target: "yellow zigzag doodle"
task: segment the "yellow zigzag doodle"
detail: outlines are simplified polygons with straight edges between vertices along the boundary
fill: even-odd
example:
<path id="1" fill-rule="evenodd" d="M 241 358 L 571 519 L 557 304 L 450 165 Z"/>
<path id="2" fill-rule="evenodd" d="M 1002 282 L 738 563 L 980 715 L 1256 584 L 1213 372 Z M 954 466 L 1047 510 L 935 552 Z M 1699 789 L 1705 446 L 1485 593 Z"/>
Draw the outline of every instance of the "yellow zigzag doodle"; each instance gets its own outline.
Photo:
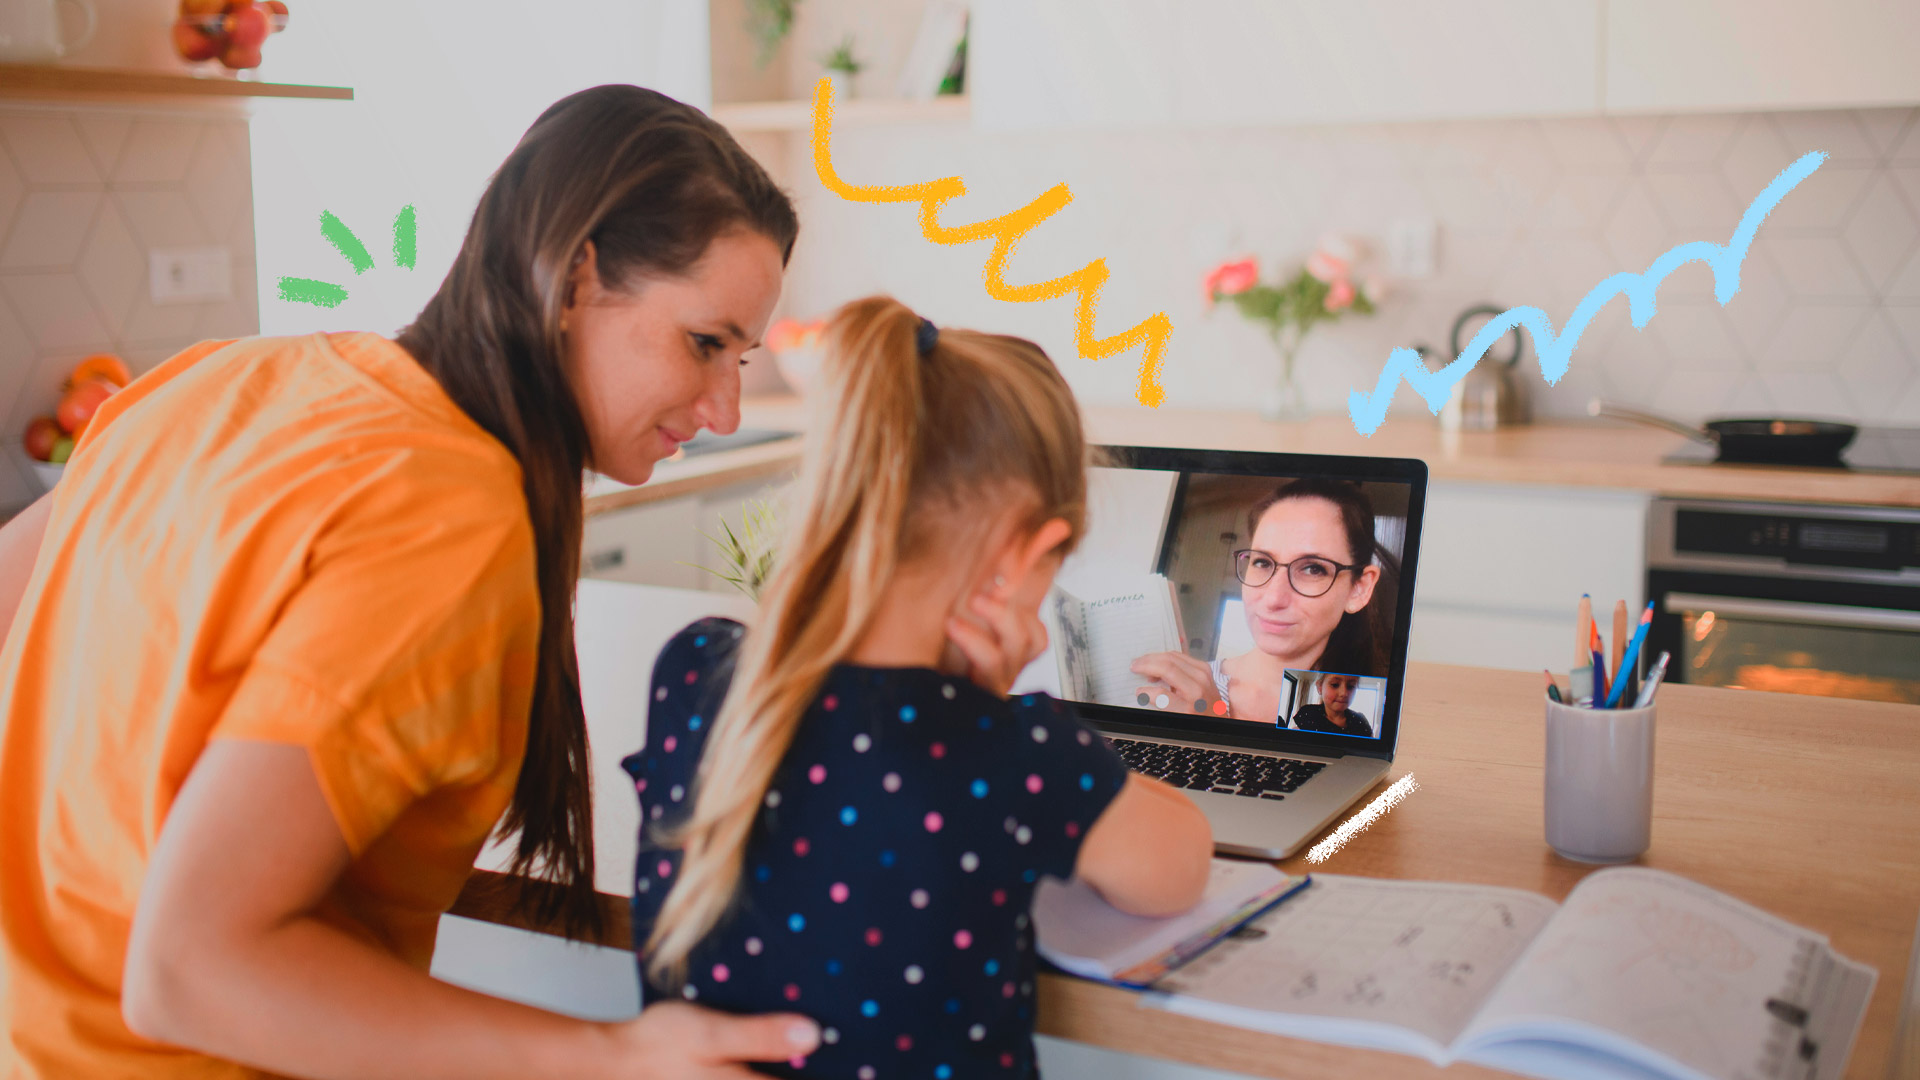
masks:
<path id="1" fill-rule="evenodd" d="M 1078 296 L 1075 341 L 1080 357 L 1096 360 L 1112 356 L 1144 342 L 1146 347 L 1138 371 L 1136 398 L 1143 405 L 1158 409 L 1165 397 L 1159 378 L 1173 322 L 1162 311 L 1124 332 L 1105 338 L 1094 337 L 1094 318 L 1100 290 L 1110 275 L 1103 259 L 1096 259 L 1072 274 L 1030 285 L 1010 286 L 1003 277 L 1004 267 L 1020 237 L 1073 201 L 1067 184 L 1058 184 L 1018 210 L 983 222 L 955 227 L 942 227 L 936 219 L 943 204 L 967 192 L 961 177 L 951 177 L 905 186 L 856 186 L 842 181 L 832 167 L 831 150 L 832 89 L 830 80 L 822 77 L 815 89 L 812 138 L 815 168 L 823 186 L 845 200 L 872 203 L 919 202 L 922 234 L 935 244 L 956 245 L 993 237 L 996 242 L 982 270 L 987 295 L 1002 301 L 1020 303 L 1050 300 L 1074 291 Z"/>

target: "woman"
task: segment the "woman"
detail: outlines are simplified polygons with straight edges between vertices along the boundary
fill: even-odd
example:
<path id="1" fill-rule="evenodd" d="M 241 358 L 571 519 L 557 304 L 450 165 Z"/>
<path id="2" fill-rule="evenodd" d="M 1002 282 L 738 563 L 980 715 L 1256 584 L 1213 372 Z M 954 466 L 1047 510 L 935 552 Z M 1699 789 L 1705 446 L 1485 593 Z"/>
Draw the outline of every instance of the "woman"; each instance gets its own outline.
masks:
<path id="1" fill-rule="evenodd" d="M 1248 512 L 1249 546 L 1233 554 L 1253 650 L 1209 663 L 1174 651 L 1149 654 L 1134 661 L 1131 670 L 1156 682 L 1139 690 L 1153 701 L 1163 695 L 1202 714 L 1280 724 L 1280 698 L 1284 671 L 1320 669 L 1367 675 L 1385 674 L 1394 589 L 1376 590 L 1385 574 L 1391 587 L 1397 569 L 1391 554 L 1378 548 L 1371 502 L 1357 483 L 1312 476 L 1284 482 L 1253 505 Z M 1377 590 L 1384 593 L 1385 603 L 1372 605 Z"/>
<path id="2" fill-rule="evenodd" d="M 548 878 L 546 914 L 579 928 L 595 921 L 586 752 L 570 609 L 581 541 L 583 467 L 635 484 L 700 428 L 736 428 L 740 363 L 768 322 L 798 227 L 790 202 L 718 125 L 689 107 L 636 87 L 606 86 L 561 100 L 535 123 L 489 184 L 451 273 L 415 323 L 394 340 L 356 333 L 202 344 L 166 362 L 115 397 L 89 425 L 59 488 L 0 532 L 0 625 L 11 625 L 0 659 L 0 853 L 0 1076 L 339 1077 L 746 1076 L 738 1061 L 785 1059 L 813 1048 L 816 1029 L 798 1016 L 732 1020 L 681 1006 L 613 1025 L 581 1022 L 460 990 L 427 977 L 436 925 L 495 825 L 518 834 L 517 869 Z"/>
<path id="3" fill-rule="evenodd" d="M 1296 729 L 1371 738 L 1374 732 L 1366 715 L 1350 708 L 1359 680 L 1358 676 L 1329 672 L 1319 672 L 1314 680 L 1321 701 L 1301 706 L 1294 714 L 1291 725 Z"/>

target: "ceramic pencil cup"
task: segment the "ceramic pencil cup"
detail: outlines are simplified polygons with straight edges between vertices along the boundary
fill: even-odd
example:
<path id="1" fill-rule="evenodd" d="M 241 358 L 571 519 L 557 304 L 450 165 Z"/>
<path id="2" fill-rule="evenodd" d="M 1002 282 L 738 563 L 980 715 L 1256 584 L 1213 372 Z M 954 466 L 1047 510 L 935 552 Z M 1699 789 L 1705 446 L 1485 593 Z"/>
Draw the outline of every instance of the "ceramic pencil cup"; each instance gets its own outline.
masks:
<path id="1" fill-rule="evenodd" d="M 1546 843 L 1567 859 L 1590 863 L 1629 862 L 1647 850 L 1650 840 L 1656 707 L 1632 709 L 1592 709 L 1563 704 L 1546 698 L 1546 740 L 1544 794 Z"/>

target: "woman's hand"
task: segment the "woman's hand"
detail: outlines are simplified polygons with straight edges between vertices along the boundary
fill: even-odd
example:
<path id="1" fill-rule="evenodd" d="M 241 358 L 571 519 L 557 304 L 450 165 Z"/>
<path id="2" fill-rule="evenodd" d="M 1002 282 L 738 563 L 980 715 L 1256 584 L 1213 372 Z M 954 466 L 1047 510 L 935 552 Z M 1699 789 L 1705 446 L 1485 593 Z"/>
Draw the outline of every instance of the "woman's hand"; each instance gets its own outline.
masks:
<path id="1" fill-rule="evenodd" d="M 1191 710 L 1203 714 L 1215 714 L 1215 703 L 1222 700 L 1209 663 L 1178 652 L 1158 652 L 1139 657 L 1131 664 L 1130 670 L 1155 681 L 1155 685 L 1142 686 L 1136 693 L 1148 696 L 1148 703 L 1157 703 L 1158 696 L 1165 694 L 1170 700 L 1165 707 L 1181 711 Z"/>
<path id="2" fill-rule="evenodd" d="M 616 1045 L 606 1057 L 608 1063 L 622 1063 L 617 1075 L 630 1078 L 695 1078 L 699 1080 L 744 1080 L 754 1074 L 738 1063 L 787 1061 L 810 1054 L 818 1045 L 818 1027 L 811 1022 L 792 1015 L 748 1017 L 733 1016 L 680 1002 L 669 1001 L 649 1006 L 635 1019 L 608 1026 Z"/>

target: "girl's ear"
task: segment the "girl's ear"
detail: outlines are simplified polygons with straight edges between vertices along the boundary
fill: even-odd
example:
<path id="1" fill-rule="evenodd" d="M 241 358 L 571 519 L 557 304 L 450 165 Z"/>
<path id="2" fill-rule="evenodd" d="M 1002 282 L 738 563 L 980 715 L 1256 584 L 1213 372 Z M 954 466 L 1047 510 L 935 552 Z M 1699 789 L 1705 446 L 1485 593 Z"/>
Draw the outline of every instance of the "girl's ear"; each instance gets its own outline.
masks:
<path id="1" fill-rule="evenodd" d="M 1045 555 L 1056 549 L 1071 536 L 1072 528 L 1064 519 L 1054 518 L 1045 522 L 1025 538 L 1015 536 L 994 561 L 994 574 L 988 590 L 1004 597 L 1015 593 Z"/>

